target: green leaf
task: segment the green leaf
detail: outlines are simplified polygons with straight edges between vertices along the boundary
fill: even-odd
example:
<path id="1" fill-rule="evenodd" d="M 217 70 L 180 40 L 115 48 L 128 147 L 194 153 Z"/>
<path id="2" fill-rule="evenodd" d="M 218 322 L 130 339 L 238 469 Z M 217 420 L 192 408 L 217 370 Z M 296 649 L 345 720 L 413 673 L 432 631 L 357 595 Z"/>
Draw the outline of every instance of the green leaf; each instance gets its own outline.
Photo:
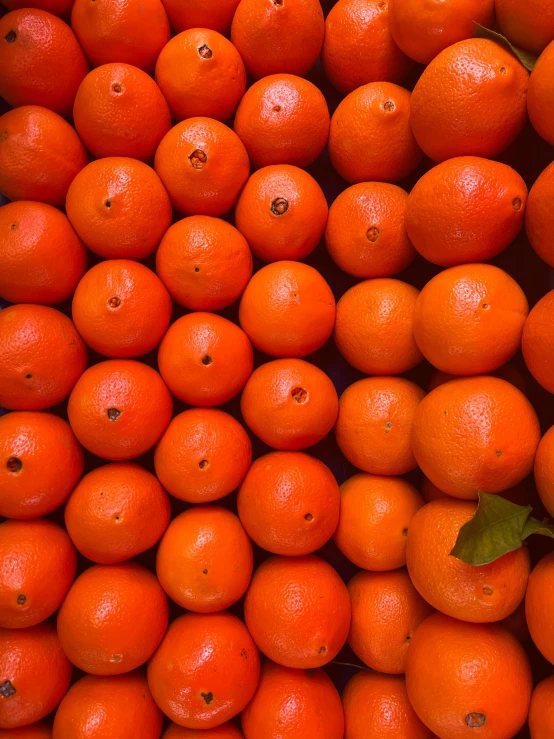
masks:
<path id="1" fill-rule="evenodd" d="M 533 534 L 539 534 L 554 538 L 554 526 L 530 517 L 524 526 L 523 535 L 523 539 L 524 539 Z"/>
<path id="2" fill-rule="evenodd" d="M 507 38 L 500 34 L 477 23 L 475 23 L 476 28 L 475 33 L 475 37 L 488 39 L 496 42 L 502 45 L 515 55 L 523 66 L 530 72 L 532 72 L 538 57 L 520 48 L 513 45 Z"/>

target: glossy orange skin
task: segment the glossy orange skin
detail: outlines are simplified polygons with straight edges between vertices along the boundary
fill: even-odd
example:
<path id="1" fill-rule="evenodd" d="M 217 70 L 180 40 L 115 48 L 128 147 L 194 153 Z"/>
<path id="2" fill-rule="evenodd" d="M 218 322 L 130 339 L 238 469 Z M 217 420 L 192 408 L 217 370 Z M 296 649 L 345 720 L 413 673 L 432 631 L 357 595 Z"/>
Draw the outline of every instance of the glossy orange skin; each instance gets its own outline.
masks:
<path id="1" fill-rule="evenodd" d="M 317 739 L 343 739 L 344 720 L 339 696 L 336 689 L 328 676 L 320 669 L 307 671 L 291 669 L 266 661 L 263 665 L 259 684 L 255 695 L 242 714 L 241 721 L 245 739 L 303 739 L 307 737 L 317 737 Z"/>
<path id="2" fill-rule="evenodd" d="M 118 460 L 130 459 L 146 452 L 158 441 L 170 422 L 173 404 L 171 396 L 158 373 L 147 365 L 131 360 L 110 360 L 92 366 L 83 373 L 69 398 L 68 407 L 69 422 L 76 436 L 86 449 L 105 459 Z"/>
<path id="3" fill-rule="evenodd" d="M 281 357 L 303 357 L 319 349 L 331 335 L 335 321 L 335 301 L 331 288 L 319 272 L 311 266 L 296 261 L 277 261 L 264 267 L 254 274 L 242 296 L 239 308 L 239 320 L 242 327 L 256 348 L 270 356 Z"/>
<path id="4" fill-rule="evenodd" d="M 346 557 L 355 564 L 367 570 L 386 571 L 402 567 L 406 562 L 406 545 L 410 522 L 415 514 L 424 504 L 422 498 L 413 486 L 401 478 L 358 473 L 341 485 L 340 518 L 333 538 L 337 546 Z"/>
<path id="5" fill-rule="evenodd" d="M 554 382 L 551 369 L 554 365 L 554 335 L 552 328 L 551 312 L 554 307 L 554 291 L 550 291 L 539 300 L 530 312 L 525 323 L 522 338 L 522 352 L 528 369 L 538 383 L 550 392 L 554 392 Z"/>
<path id="6" fill-rule="evenodd" d="M 16 729 L 6 729 L 4 730 L 0 729 L 0 736 L 3 739 L 52 739 L 52 728 L 47 724 L 42 722 L 39 722 Z"/>
<path id="7" fill-rule="evenodd" d="M 309 173 L 293 165 L 283 164 L 264 167 L 253 174 L 247 182 L 240 196 L 235 209 L 235 225 L 247 240 L 250 247 L 256 256 L 266 262 L 282 260 L 300 260 L 312 252 L 321 240 L 327 220 L 328 208 L 325 196 L 320 186 Z"/>
<path id="8" fill-rule="evenodd" d="M 529 86 L 527 106 L 529 117 L 534 128 L 540 136 L 550 144 L 554 144 L 554 127 L 549 112 L 554 101 L 554 85 L 552 81 L 552 72 L 554 68 L 554 44 L 552 41 L 542 53 L 536 63 L 529 81 Z"/>
<path id="9" fill-rule="evenodd" d="M 551 222 L 549 204 L 554 196 L 554 163 L 550 163 L 541 173 L 530 190 L 525 213 L 525 227 L 528 239 L 536 253 L 550 266 L 554 266 L 554 250 L 552 243 L 554 236 L 554 230 Z"/>
<path id="10" fill-rule="evenodd" d="M 360 380 L 348 387 L 341 396 L 335 434 L 339 448 L 349 461 L 363 471 L 378 475 L 401 475 L 416 467 L 416 461 L 411 448 L 411 434 L 416 410 L 425 395 L 424 391 L 414 383 L 403 378 L 391 377 L 373 377 Z"/>
<path id="11" fill-rule="evenodd" d="M 11 729 L 25 726 L 41 719 L 53 710 L 57 706 L 69 687 L 73 667 L 63 651 L 54 626 L 48 623 L 42 623 L 25 629 L 0 629 L 0 673 L 2 677 L 2 683 L 8 681 L 15 690 L 11 696 L 2 699 L 0 706 L 0 729 Z"/>
<path id="12" fill-rule="evenodd" d="M 38 106 L 23 106 L 4 113 L 0 118 L 0 191 L 12 201 L 25 200 L 44 202 L 59 207 L 63 206 L 69 185 L 76 175 L 87 164 L 87 155 L 83 145 L 73 128 L 62 118 L 52 111 Z"/>
<path id="13" fill-rule="evenodd" d="M 279 164 L 287 164 L 305 168 L 320 155 L 327 142 L 330 118 L 326 100 L 320 90 L 309 81 L 295 75 L 280 73 L 267 76 L 252 85 L 245 94 L 238 107 L 234 121 L 234 130 L 245 146 L 253 166 L 258 167 Z"/>
<path id="14" fill-rule="evenodd" d="M 156 63 L 155 78 L 170 107 L 174 120 L 178 121 L 195 116 L 204 116 L 223 121 L 228 120 L 234 112 L 246 89 L 246 74 L 243 61 L 233 44 L 218 32 L 204 28 L 192 28 L 173 37 L 163 48 Z"/>
<path id="15" fill-rule="evenodd" d="M 255 370 L 247 382 L 241 398 L 241 410 L 245 423 L 264 443 L 278 450 L 296 451 L 310 447 L 325 437 L 336 421 L 338 410 L 338 397 L 332 381 L 324 372 L 314 365 L 299 359 L 279 359 L 262 365 Z"/>
<path id="16" fill-rule="evenodd" d="M 543 436 L 538 446 L 534 464 L 534 476 L 535 484 L 541 500 L 550 515 L 554 515 L 554 427 L 551 427 Z"/>
<path id="17" fill-rule="evenodd" d="M 184 402 L 196 406 L 215 406 L 227 402 L 240 392 L 252 372 L 253 366 L 253 349 L 247 336 L 240 327 L 219 315 L 205 312 L 194 312 L 183 316 L 173 323 L 163 338 L 158 353 L 158 362 L 160 373 L 173 395 Z"/>
<path id="18" fill-rule="evenodd" d="M 219 121 L 202 117 L 194 117 L 177 124 L 163 138 L 156 152 L 154 167 L 169 195 L 174 208 L 185 215 L 198 215 L 219 216 L 228 212 L 234 205 L 249 175 L 250 169 L 248 154 L 242 142 L 232 130 Z"/>
<path id="19" fill-rule="evenodd" d="M 125 462 L 115 462 L 90 471 L 77 485 L 69 498 L 65 508 L 65 526 L 76 548 L 88 559 L 101 564 L 115 564 L 131 558 L 148 549 L 160 540 L 169 522 L 170 516 L 170 505 L 168 496 L 155 476 L 137 464 Z"/>
<path id="20" fill-rule="evenodd" d="M 59 638 L 65 653 L 78 668 L 95 675 L 117 675 L 128 672 L 138 667 L 151 657 L 161 641 L 167 627 L 168 617 L 167 599 L 157 579 L 149 570 L 134 562 L 125 562 L 112 565 L 94 565 L 79 576 L 71 588 L 58 614 L 57 627 Z"/>
<path id="21" fill-rule="evenodd" d="M 260 667 L 259 655 L 255 645 L 244 624 L 233 615 L 225 612 L 214 614 L 197 614 L 189 613 L 179 617 L 170 625 L 160 646 L 148 666 L 148 682 L 156 703 L 172 721 L 187 728 L 196 729 L 211 729 L 225 722 L 240 712 L 251 699 L 259 679 Z"/>
<path id="22" fill-rule="evenodd" d="M 234 723 L 227 722 L 226 723 L 212 729 L 198 730 L 185 728 L 173 723 L 169 726 L 162 736 L 162 739 L 243 739 L 243 735 Z"/>
<path id="23" fill-rule="evenodd" d="M 24 519 L 42 516 L 58 508 L 66 499 L 82 475 L 84 463 L 83 452 L 70 427 L 63 419 L 48 413 L 30 412 L 13 412 L 0 417 L 0 515 L 9 518 Z"/>
<path id="24" fill-rule="evenodd" d="M 554 9 L 550 3 L 543 0 L 531 0 L 523 5 L 511 0 L 495 0 L 496 17 L 503 34 L 508 37 L 513 44 L 535 54 L 540 54 L 544 49 L 554 38 Z"/>
<path id="25" fill-rule="evenodd" d="M 430 729 L 440 736 L 447 736 L 452 739 L 470 739 L 476 732 L 485 739 L 513 739 L 526 720 L 532 690 L 532 681 L 529 663 L 522 647 L 512 634 L 498 624 L 469 624 L 436 613 L 424 621 L 416 631 L 409 647 L 406 669 L 406 683 L 409 699 L 418 715 Z"/>
<path id="26" fill-rule="evenodd" d="M 314 552 L 327 542 L 335 530 L 339 519 L 340 491 L 334 476 L 329 468 L 319 460 L 301 452 L 271 452 L 254 461 L 238 492 L 237 503 L 239 517 L 249 536 L 262 548 L 275 554 L 288 555 L 304 555 Z"/>
<path id="27" fill-rule="evenodd" d="M 412 519 L 408 535 L 407 558 L 408 571 L 413 584 L 425 600 L 445 614 L 461 620 L 479 623 L 498 621 L 510 615 L 523 600 L 530 569 L 529 555 L 526 547 L 515 550 L 486 565 L 476 567 L 465 563 L 450 554 L 455 543 L 461 526 L 472 518 L 478 506 L 473 502 L 445 498 L 426 504 Z"/>
<path id="28" fill-rule="evenodd" d="M 541 559 L 533 569 L 530 575 L 525 599 L 526 619 L 533 642 L 547 660 L 554 665 L 553 628 L 551 617 L 552 604 L 554 600 L 554 592 L 552 588 L 552 574 L 554 570 L 554 554 L 551 553 Z"/>
<path id="29" fill-rule="evenodd" d="M 251 442 L 242 425 L 226 412 L 210 408 L 198 408 L 185 411 L 174 418 L 155 449 L 154 461 L 157 477 L 172 496 L 191 503 L 205 503 L 217 500 L 229 494 L 239 486 L 250 466 L 252 455 Z"/>
<path id="30" fill-rule="evenodd" d="M 539 683 L 534 689 L 529 710 L 529 727 L 532 739 L 547 739 L 554 734 L 554 676 L 550 676 Z"/>
<path id="31" fill-rule="evenodd" d="M 268 658 L 285 667 L 304 669 L 317 668 L 332 661 L 346 641 L 350 624 L 351 606 L 347 588 L 337 573 L 327 562 L 312 554 L 300 557 L 273 556 L 263 562 L 255 572 L 244 602 L 244 614 L 247 627 L 258 647 Z"/>
<path id="32" fill-rule="evenodd" d="M 132 736 L 139 736 L 143 739 L 159 739 L 162 726 L 162 714 L 152 698 L 145 676 L 137 671 L 123 675 L 104 677 L 88 675 L 74 684 L 63 699 L 55 715 L 52 739 L 64 739 L 68 737 L 75 739 L 99 739 L 104 736 L 113 739 L 126 739 Z"/>
<path id="33" fill-rule="evenodd" d="M 156 574 L 166 593 L 179 605 L 188 610 L 200 613 L 212 613 L 228 608 L 243 596 L 249 584 L 253 567 L 253 553 L 251 543 L 239 519 L 230 511 L 220 506 L 196 506 L 182 513 L 172 520 L 158 547 L 156 562 Z"/>
<path id="34" fill-rule="evenodd" d="M 240 0 L 221 0 L 215 5 L 209 0 L 187 0 L 186 5 L 179 0 L 162 0 L 165 9 L 172 27 L 177 33 L 192 28 L 200 28 L 211 29 L 227 36 L 234 13 Z"/>
<path id="35" fill-rule="evenodd" d="M 71 183 L 66 200 L 66 211 L 73 226 L 90 250 L 104 258 L 144 259 L 154 251 L 171 222 L 172 210 L 169 197 L 154 170 L 142 162 L 128 157 L 107 157 L 88 164 Z"/>

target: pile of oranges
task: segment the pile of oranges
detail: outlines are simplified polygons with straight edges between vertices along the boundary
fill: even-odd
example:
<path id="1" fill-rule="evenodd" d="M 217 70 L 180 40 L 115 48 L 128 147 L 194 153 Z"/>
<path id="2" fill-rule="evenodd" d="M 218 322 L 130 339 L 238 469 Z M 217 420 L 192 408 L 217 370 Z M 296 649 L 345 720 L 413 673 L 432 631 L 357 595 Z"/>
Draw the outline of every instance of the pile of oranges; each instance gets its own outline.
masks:
<path id="1" fill-rule="evenodd" d="M 7 202 L 0 209 L 0 659 L 0 739 L 547 739 L 554 738 L 554 554 L 547 539 L 514 544 L 491 563 L 474 567 L 451 554 L 461 528 L 475 515 L 481 491 L 554 517 L 554 409 L 554 248 L 554 6 L 550 0 L 337 0 L 187 0 L 5 0 L 0 35 L 0 190 Z"/>

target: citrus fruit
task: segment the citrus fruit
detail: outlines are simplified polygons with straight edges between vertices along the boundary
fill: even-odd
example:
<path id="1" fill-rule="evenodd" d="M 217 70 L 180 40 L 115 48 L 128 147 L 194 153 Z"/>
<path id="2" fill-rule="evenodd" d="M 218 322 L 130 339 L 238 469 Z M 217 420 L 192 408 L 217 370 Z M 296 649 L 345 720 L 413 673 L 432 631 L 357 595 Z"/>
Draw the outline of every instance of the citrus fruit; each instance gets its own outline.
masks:
<path id="1" fill-rule="evenodd" d="M 509 38 L 512 43 L 534 54 L 539 54 L 554 38 L 554 10 L 551 4 L 542 0 L 531 0 L 523 5 L 513 0 L 495 0 L 496 17 L 503 34 Z"/>
<path id="2" fill-rule="evenodd" d="M 547 739 L 554 734 L 554 676 L 550 676 L 539 683 L 535 688 L 533 692 L 529 712 L 529 727 L 532 739 Z"/>
<path id="3" fill-rule="evenodd" d="M 550 392 L 554 392 L 554 383 L 551 370 L 554 365 L 554 336 L 552 332 L 551 311 L 554 305 L 554 291 L 550 291 L 539 300 L 530 312 L 525 323 L 522 338 L 522 350 L 526 365 L 530 372 L 540 385 Z"/>
<path id="4" fill-rule="evenodd" d="M 221 0 L 215 5 L 209 0 L 188 0 L 185 6 L 180 0 L 162 0 L 165 9 L 173 29 L 178 32 L 193 28 L 199 28 L 212 29 L 226 35 L 230 28 L 233 15 L 240 0 Z"/>
<path id="5" fill-rule="evenodd" d="M 172 722 L 162 736 L 162 739 L 243 739 L 243 735 L 234 723 L 226 722 L 212 729 L 197 730 L 184 728 Z"/>
<path id="6" fill-rule="evenodd" d="M 554 86 L 552 82 L 552 72 L 554 64 L 554 43 L 549 43 L 535 64 L 529 83 L 527 103 L 527 108 L 530 120 L 534 128 L 540 136 L 550 144 L 554 144 L 554 127 L 549 113 L 554 97 Z"/>
<path id="7" fill-rule="evenodd" d="M 541 173 L 530 190 L 525 213 L 525 227 L 528 239 L 536 253 L 550 266 L 554 266 L 554 251 L 552 245 L 553 228 L 549 205 L 554 194 L 554 164 L 550 164 Z"/>
<path id="8" fill-rule="evenodd" d="M 550 515 L 554 515 L 554 427 L 551 427 L 542 438 L 537 449 L 534 465 L 534 478 L 537 490 L 541 500 Z"/>
<path id="9" fill-rule="evenodd" d="M 506 381 L 513 385 L 525 395 L 527 394 L 527 383 L 521 372 L 512 365 L 508 363 L 489 373 L 493 376 Z M 427 388 L 428 392 L 445 383 L 455 379 L 459 379 L 459 376 L 446 373 L 437 370 L 433 374 Z"/>
<path id="10" fill-rule="evenodd" d="M 554 552 L 542 558 L 533 569 L 530 575 L 525 599 L 526 619 L 533 642 L 546 659 L 554 665 L 553 630 L 553 625 L 550 617 L 554 593 L 551 586 L 554 569 Z"/>

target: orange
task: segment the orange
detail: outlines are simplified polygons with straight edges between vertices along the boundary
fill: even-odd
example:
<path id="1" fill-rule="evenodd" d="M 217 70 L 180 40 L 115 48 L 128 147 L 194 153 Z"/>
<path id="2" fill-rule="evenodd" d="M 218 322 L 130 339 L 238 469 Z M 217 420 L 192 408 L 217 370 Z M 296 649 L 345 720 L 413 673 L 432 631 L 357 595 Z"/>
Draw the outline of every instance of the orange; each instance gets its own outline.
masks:
<path id="1" fill-rule="evenodd" d="M 248 74 L 255 79 L 278 73 L 285 73 L 303 76 L 313 67 L 320 53 L 325 33 L 323 13 L 319 0 L 301 0 L 291 3 L 280 0 L 272 0 L 268 2 L 261 0 L 241 0 L 234 15 L 231 28 L 231 40 L 238 50 L 244 61 Z"/>
<path id="2" fill-rule="evenodd" d="M 412 93 L 390 82 L 373 82 L 356 89 L 343 99 L 332 116 L 328 144 L 331 163 L 339 175 L 351 184 L 369 181 L 397 182 L 411 173 L 420 162 L 423 155 L 414 138 L 411 127 L 410 98 Z"/>
<path id="3" fill-rule="evenodd" d="M 550 392 L 554 392 L 554 383 L 552 371 L 554 364 L 554 334 L 552 327 L 551 312 L 554 308 L 554 291 L 550 291 L 539 300 L 529 314 L 525 323 L 522 338 L 522 352 L 528 369 L 537 382 Z"/>
<path id="4" fill-rule="evenodd" d="M 245 598 L 244 609 L 246 625 L 258 647 L 268 658 L 286 667 L 305 669 L 317 668 L 333 660 L 346 641 L 351 617 L 351 606 L 348 591 L 338 574 L 327 562 L 312 554 L 301 557 L 287 557 L 273 556 L 263 562 L 255 572 Z"/>
<path id="5" fill-rule="evenodd" d="M 131 360 L 111 360 L 91 366 L 80 378 L 69 399 L 68 406 L 69 421 L 76 436 L 85 448 L 98 456 L 115 460 L 130 459 L 146 452 L 158 441 L 168 425 L 172 414 L 172 398 L 158 373 L 147 365 Z"/>
<path id="6" fill-rule="evenodd" d="M 239 729 L 232 722 L 226 722 L 212 729 L 198 730 L 185 728 L 173 723 L 169 726 L 162 736 L 162 739 L 243 739 L 243 736 Z"/>
<path id="7" fill-rule="evenodd" d="M 74 125 L 84 144 L 95 157 L 130 157 L 145 161 L 152 159 L 158 145 L 170 128 L 171 120 L 169 108 L 158 86 L 146 73 L 136 67 L 123 63 L 109 63 L 92 70 L 84 79 L 77 92 L 73 110 Z M 103 207 L 98 202 L 97 207 Z"/>
<path id="8" fill-rule="evenodd" d="M 69 185 L 76 175 L 87 163 L 86 152 L 74 129 L 62 118 L 50 110 L 37 106 L 25 106 L 8 111 L 0 117 L 0 191 L 11 200 L 27 200 L 43 202 L 56 206 L 63 206 Z"/>
<path id="9" fill-rule="evenodd" d="M 344 272 L 359 278 L 387 277 L 395 274 L 406 268 L 415 259 L 416 253 L 408 237 L 405 226 L 405 214 L 408 194 L 398 186 L 387 183 L 374 182 L 368 183 L 363 182 L 352 186 L 343 191 L 334 201 L 330 207 L 325 236 L 326 247 L 333 260 Z"/>
<path id="10" fill-rule="evenodd" d="M 554 196 L 554 162 L 546 167 L 536 180 L 529 193 L 525 215 L 525 227 L 528 239 L 536 253 L 550 266 L 554 266 L 554 249 L 551 242 L 554 236 L 550 215 L 549 204 Z"/>
<path id="11" fill-rule="evenodd" d="M 511 383 L 525 395 L 527 394 L 527 383 L 520 371 L 508 363 L 489 373 L 487 373 Z M 457 376 L 442 372 L 437 370 L 433 374 L 427 388 L 428 392 L 448 381 L 459 378 Z"/>
<path id="12" fill-rule="evenodd" d="M 159 178 L 151 167 L 137 160 L 125 157 L 107 157 L 90 163 L 75 177 L 68 191 L 66 202 L 67 214 L 73 226 L 90 250 L 104 258 L 144 259 L 154 251 L 171 222 L 172 212 L 170 200 Z"/>
<path id="13" fill-rule="evenodd" d="M 489 564 L 476 567 L 465 563 L 451 555 L 461 526 L 473 517 L 477 507 L 476 503 L 445 498 L 426 504 L 412 519 L 408 535 L 407 556 L 408 571 L 413 584 L 425 600 L 445 614 L 461 620 L 478 623 L 498 621 L 510 615 L 523 600 L 530 568 L 529 555 L 525 546 L 502 556 Z"/>
<path id="14" fill-rule="evenodd" d="M 0 311 L 0 406 L 17 410 L 41 410 L 57 404 L 66 398 L 85 369 L 87 362 L 86 348 L 73 323 L 67 316 L 52 308 L 40 305 L 18 304 Z"/>
<path id="15" fill-rule="evenodd" d="M 401 567 L 406 564 L 406 544 L 410 523 L 414 515 L 423 505 L 423 500 L 414 487 L 402 478 L 371 475 L 366 473 L 358 473 L 341 485 L 340 519 L 333 538 L 340 551 L 351 561 L 358 566 L 368 570 L 382 571 L 391 570 Z"/>
<path id="16" fill-rule="evenodd" d="M 243 62 L 236 48 L 221 34 L 207 28 L 192 28 L 173 37 L 163 48 L 156 63 L 155 78 L 170 107 L 174 120 L 178 121 L 194 116 L 205 116 L 223 121 L 231 117 L 246 89 L 246 75 Z"/>
<path id="17" fill-rule="evenodd" d="M 426 396 L 416 411 L 412 432 L 413 453 L 424 474 L 441 490 L 457 498 L 476 499 L 479 490 L 490 494 L 499 493 L 515 485 L 531 473 L 537 447 L 540 440 L 540 429 L 535 411 L 525 396 L 511 384 L 499 378 L 487 375 L 453 380 L 438 387 Z"/>
<path id="18" fill-rule="evenodd" d="M 256 256 L 266 262 L 281 260 L 300 260 L 312 252 L 321 240 L 327 219 L 328 209 L 326 198 L 321 188 L 314 178 L 304 170 L 288 164 L 266 166 L 253 174 L 247 182 L 237 202 L 235 213 L 235 221 L 238 229 L 247 240 L 250 247 Z"/>
<path id="19" fill-rule="evenodd" d="M 344 721 L 340 699 L 336 688 L 323 670 L 293 670 L 268 661 L 263 665 L 259 684 L 252 700 L 243 712 L 241 718 L 245 739 L 303 739 L 310 737 L 321 739 L 343 739 Z"/>
<path id="20" fill-rule="evenodd" d="M 33 0 L 33 5 L 43 10 L 64 18 L 67 18 L 70 14 L 73 3 L 73 0 Z M 6 0 L 5 7 L 11 10 L 28 7 L 28 0 Z"/>
<path id="21" fill-rule="evenodd" d="M 393 375 L 403 373 L 411 369 L 422 361 L 423 357 L 414 339 L 414 310 L 419 293 L 416 288 L 404 282 L 388 278 L 381 278 L 361 282 L 349 289 L 338 302 L 334 335 L 336 345 L 343 357 L 353 366 L 366 374 L 379 375 Z"/>
<path id="22" fill-rule="evenodd" d="M 416 140 L 427 156 L 438 162 L 454 157 L 467 155 L 492 157 L 502 152 L 519 134 L 526 122 L 526 95 L 529 77 L 528 73 L 515 56 L 504 47 L 489 39 L 473 38 L 458 42 L 441 51 L 424 70 L 413 91 L 411 103 L 411 123 Z"/>
<path id="23" fill-rule="evenodd" d="M 437 613 L 424 621 L 415 632 L 409 648 L 406 669 L 406 683 L 409 699 L 419 717 L 437 735 L 451 739 L 471 739 L 476 733 L 484 739 L 513 739 L 526 720 L 532 689 L 531 671 L 525 652 L 515 637 L 502 626 L 495 624 L 468 624 Z"/>
<path id="24" fill-rule="evenodd" d="M 165 9 L 173 29 L 178 32 L 193 28 L 211 29 L 226 35 L 230 28 L 233 15 L 240 0 L 221 0 L 215 5 L 209 0 L 187 0 L 186 6 L 179 0 L 162 0 Z"/>
<path id="25" fill-rule="evenodd" d="M 73 32 L 67 24 L 44 10 L 25 8 L 7 13 L 0 21 L 0 36 L 6 41 L 0 47 L 0 94 L 10 106 L 39 105 L 52 110 L 62 116 L 68 116 L 71 112 L 77 89 L 88 71 L 88 64 Z"/>
<path id="26" fill-rule="evenodd" d="M 203 613 L 220 611 L 229 607 L 243 596 L 249 584 L 253 566 L 252 545 L 238 518 L 225 508 L 214 506 L 196 506 L 182 513 L 172 520 L 158 547 L 156 562 L 156 572 L 161 585 L 172 600 L 187 610 Z"/>
<path id="27" fill-rule="evenodd" d="M 476 261 L 485 261 L 497 255 L 514 240 L 522 227 L 527 195 L 527 188 L 521 176 L 513 169 L 505 164 L 478 157 L 463 156 L 450 159 L 432 168 L 416 183 L 408 198 L 405 223 L 408 235 L 414 246 L 425 259 L 441 266 L 450 266 Z"/>
<path id="28" fill-rule="evenodd" d="M 532 739 L 547 739 L 554 735 L 554 674 L 539 683 L 535 688 L 533 692 L 529 712 L 529 727 Z"/>
<path id="29" fill-rule="evenodd" d="M 202 406 L 214 406 L 227 402 L 240 392 L 252 372 L 253 366 L 253 350 L 247 335 L 234 323 L 216 314 L 200 312 L 194 312 L 181 317 L 169 328 L 159 348 L 158 361 L 160 372 L 170 391 L 179 399 L 191 405 Z"/>
<path id="30" fill-rule="evenodd" d="M 101 564 L 114 564 L 131 558 L 148 549 L 159 541 L 169 522 L 170 506 L 168 497 L 156 477 L 137 464 L 125 462 L 116 462 L 92 470 L 76 486 L 65 507 L 65 526 L 76 548 L 88 559 Z"/>
<path id="31" fill-rule="evenodd" d="M 241 399 L 241 410 L 245 423 L 263 442 L 274 449 L 296 451 L 312 446 L 325 437 L 333 427 L 338 414 L 338 397 L 332 381 L 321 369 L 300 359 L 280 359 L 262 365 L 256 369 L 246 383 Z"/>
<path id="32" fill-rule="evenodd" d="M 228 212 L 234 205 L 249 175 L 249 159 L 244 145 L 232 130 L 220 122 L 209 118 L 194 117 L 177 124 L 163 138 L 156 152 L 154 166 L 171 199 L 174 208 L 186 215 L 198 215 L 219 216 Z"/>
<path id="33" fill-rule="evenodd" d="M 541 440 L 538 446 L 534 464 L 534 476 L 535 484 L 541 500 L 550 515 L 554 516 L 554 427 L 550 427 Z"/>
<path id="34" fill-rule="evenodd" d="M 191 503 L 203 503 L 215 501 L 229 494 L 239 486 L 250 466 L 252 454 L 251 442 L 243 426 L 230 415 L 219 410 L 207 408 L 185 410 L 174 418 L 155 449 L 154 462 L 157 476 L 164 487 L 175 497 Z"/>
<path id="35" fill-rule="evenodd" d="M 503 34 L 509 38 L 512 43 L 534 54 L 539 54 L 554 38 L 554 9 L 550 3 L 543 0 L 531 0 L 523 5 L 511 0 L 495 0 L 496 17 Z"/>
<path id="36" fill-rule="evenodd" d="M 543 52 L 534 67 L 529 83 L 527 108 L 530 120 L 534 128 L 540 136 L 550 144 L 554 144 L 554 126 L 549 112 L 554 101 L 554 86 L 552 82 L 552 74 L 554 66 L 554 43 L 550 43 Z M 552 9 L 549 9 L 548 13 L 552 14 Z"/>
<path id="37" fill-rule="evenodd" d="M 238 515 L 247 533 L 259 547 L 276 554 L 287 555 L 303 555 L 311 553 L 323 546 L 335 531 L 339 519 L 340 493 L 334 475 L 328 467 L 317 459 L 301 452 L 271 452 L 254 461 L 239 490 L 237 500 Z"/>
<path id="38" fill-rule="evenodd" d="M 145 676 L 138 672 L 133 672 L 123 675 L 104 677 L 87 675 L 74 684 L 63 699 L 55 715 L 53 731 L 53 739 L 91 739 L 102 736 L 112 739 L 126 739 L 133 736 L 143 739 L 159 739 L 162 726 L 162 714 L 152 698 Z"/>
<path id="39" fill-rule="evenodd" d="M 66 499 L 82 474 L 84 465 L 83 452 L 70 427 L 63 419 L 48 413 L 28 412 L 14 412 L 0 416 L 0 515 L 9 518 L 26 519 L 44 515 L 59 507 Z"/>
<path id="40" fill-rule="evenodd" d="M 403 378 L 393 377 L 374 377 L 360 380 L 349 386 L 341 396 L 335 433 L 338 446 L 348 461 L 360 469 L 378 475 L 401 475 L 416 467 L 416 461 L 411 448 L 411 434 L 416 410 L 425 395 L 424 391 L 416 384 Z"/>
<path id="41" fill-rule="evenodd" d="M 525 602 L 527 624 L 533 641 L 538 649 L 548 661 L 554 664 L 554 651 L 553 628 L 551 615 L 554 599 L 554 592 L 552 588 L 552 578 L 554 570 L 554 552 L 541 559 L 530 573 Z"/>
<path id="42" fill-rule="evenodd" d="M 166 630 L 168 618 L 167 599 L 157 579 L 151 572 L 135 562 L 109 565 L 94 565 L 79 576 L 71 588 L 58 614 L 57 630 L 64 651 L 74 665 L 86 672 L 97 675 L 116 675 L 133 670 L 151 657 L 159 644 Z"/>
<path id="43" fill-rule="evenodd" d="M 17 729 L 9 730 L 10 729 L 2 730 L 0 728 L 0 736 L 4 739 L 52 739 L 52 730 L 49 725 L 41 721 Z"/>
<path id="44" fill-rule="evenodd" d="M 256 167 L 279 164 L 287 164 L 305 168 L 320 155 L 326 145 L 329 129 L 329 113 L 326 100 L 320 90 L 313 83 L 294 75 L 280 73 L 267 76 L 252 85 L 241 100 L 234 121 L 234 130 L 245 146 L 252 164 Z M 300 0 L 295 7 L 299 7 L 313 0 Z"/>
<path id="45" fill-rule="evenodd" d="M 499 368 L 509 360 L 520 348 L 523 328 L 528 312 L 528 304 L 524 292 L 513 278 L 497 267 L 487 264 L 471 264 L 456 266 L 439 273 L 426 284 L 417 300 L 413 316 L 413 329 L 416 342 L 426 359 L 441 371 L 455 375 L 470 375 L 487 373 Z"/>
<path id="46" fill-rule="evenodd" d="M 319 349 L 331 335 L 335 321 L 335 301 L 331 288 L 319 272 L 311 266 L 296 261 L 279 261 L 265 266 L 254 275 L 246 287 L 240 302 L 239 319 L 242 327 L 256 348 L 270 356 L 283 357 L 303 357 Z"/>
<path id="47" fill-rule="evenodd" d="M 225 722 L 240 712 L 250 700 L 258 683 L 260 668 L 258 652 L 252 639 L 243 623 L 231 614 L 225 612 L 214 614 L 186 614 L 179 617 L 170 625 L 160 646 L 148 666 L 148 680 L 151 692 L 157 704 L 171 720 L 186 728 L 201 729 L 211 729 Z"/>

